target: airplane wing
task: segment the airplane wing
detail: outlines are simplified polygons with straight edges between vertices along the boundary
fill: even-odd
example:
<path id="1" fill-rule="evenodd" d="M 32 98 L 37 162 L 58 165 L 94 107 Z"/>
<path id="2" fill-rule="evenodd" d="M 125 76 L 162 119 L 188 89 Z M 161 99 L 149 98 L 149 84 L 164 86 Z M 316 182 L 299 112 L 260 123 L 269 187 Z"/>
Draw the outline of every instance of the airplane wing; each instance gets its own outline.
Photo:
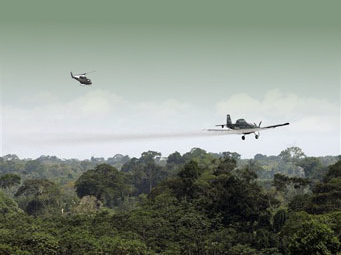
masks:
<path id="1" fill-rule="evenodd" d="M 222 127 L 222 128 L 226 126 L 226 124 L 216 124 L 218 125 L 214 125 L 217 126 Z"/>
<path id="2" fill-rule="evenodd" d="M 285 123 L 283 124 L 279 124 L 270 126 L 253 128 L 239 129 L 207 129 L 207 131 L 214 132 L 218 132 L 224 134 L 249 134 L 254 133 L 258 131 L 274 128 L 278 127 L 283 126 L 289 125 L 289 123 Z"/>
<path id="3" fill-rule="evenodd" d="M 265 129 L 276 128 L 277 127 L 289 125 L 289 123 L 285 123 L 283 124 L 279 124 L 270 126 L 262 127 L 259 128 L 260 130 Z"/>

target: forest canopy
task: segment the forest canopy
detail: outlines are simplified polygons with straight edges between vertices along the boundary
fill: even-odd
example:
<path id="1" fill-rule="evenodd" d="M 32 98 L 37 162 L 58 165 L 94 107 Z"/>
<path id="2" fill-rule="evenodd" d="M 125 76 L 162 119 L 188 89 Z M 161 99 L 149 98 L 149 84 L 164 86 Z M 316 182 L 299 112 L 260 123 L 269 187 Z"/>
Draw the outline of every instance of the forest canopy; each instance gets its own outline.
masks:
<path id="1" fill-rule="evenodd" d="M 252 159 L 243 159 L 235 152 L 210 153 L 197 147 L 184 154 L 175 152 L 166 157 L 155 151 L 143 152 L 139 158 L 126 156 L 119 154 L 107 159 L 93 157 L 89 160 L 61 159 L 54 156 L 42 156 L 36 159 L 21 159 L 15 155 L 7 155 L 0 158 L 0 254 L 188 254 L 211 255 L 230 254 L 272 255 L 289 254 L 341 254 L 341 156 L 309 157 L 298 147 L 284 149 L 278 156 L 257 155 Z"/>

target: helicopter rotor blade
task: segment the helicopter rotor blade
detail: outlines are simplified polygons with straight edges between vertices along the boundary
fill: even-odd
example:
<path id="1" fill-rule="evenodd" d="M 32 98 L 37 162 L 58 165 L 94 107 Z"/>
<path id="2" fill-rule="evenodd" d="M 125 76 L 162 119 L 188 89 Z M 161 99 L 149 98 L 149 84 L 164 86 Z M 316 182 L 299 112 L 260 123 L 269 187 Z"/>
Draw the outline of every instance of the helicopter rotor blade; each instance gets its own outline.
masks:
<path id="1" fill-rule="evenodd" d="M 95 72 L 95 70 L 92 71 L 84 73 L 84 75 Z"/>
<path id="2" fill-rule="evenodd" d="M 84 75 L 95 72 L 95 69 L 94 71 L 86 72 L 87 73 L 75 74 L 76 75 Z"/>

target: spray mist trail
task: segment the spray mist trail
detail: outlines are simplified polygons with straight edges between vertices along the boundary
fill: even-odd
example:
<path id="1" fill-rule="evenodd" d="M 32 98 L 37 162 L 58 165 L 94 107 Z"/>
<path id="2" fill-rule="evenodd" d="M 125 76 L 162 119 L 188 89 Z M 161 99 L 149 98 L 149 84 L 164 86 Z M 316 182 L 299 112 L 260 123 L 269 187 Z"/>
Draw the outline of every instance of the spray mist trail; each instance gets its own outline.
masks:
<path id="1" fill-rule="evenodd" d="M 92 133 L 80 133 L 46 134 L 40 134 L 36 136 L 23 137 L 23 141 L 24 140 L 28 142 L 41 143 L 70 144 L 85 144 L 119 142 L 127 142 L 145 140 L 158 140 L 181 139 L 201 137 L 206 137 L 221 136 L 221 133 L 210 133 L 206 131 L 188 131 L 186 132 L 167 132 L 133 133 L 100 133 L 96 132 Z"/>

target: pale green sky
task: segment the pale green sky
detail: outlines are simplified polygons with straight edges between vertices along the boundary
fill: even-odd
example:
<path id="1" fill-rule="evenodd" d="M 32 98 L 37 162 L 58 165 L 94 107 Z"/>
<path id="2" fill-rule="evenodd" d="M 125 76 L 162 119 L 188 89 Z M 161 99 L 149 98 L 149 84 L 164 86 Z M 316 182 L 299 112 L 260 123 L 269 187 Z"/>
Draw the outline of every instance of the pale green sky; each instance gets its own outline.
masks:
<path id="1" fill-rule="evenodd" d="M 315 0 L 293 1 L 280 1 L 266 0 L 252 1 L 248 0 L 234 1 L 188 1 L 130 1 L 116 1 L 104 0 L 97 2 L 88 0 L 78 1 L 39 1 L 33 0 L 29 2 L 25 1 L 19 2 L 4 0 L 2 4 L 0 22 L 5 23 L 21 23 L 25 22 L 40 23 L 55 23 L 68 25 L 73 24 L 82 25 L 86 24 L 95 25 L 101 24 L 120 25 L 131 25 L 135 26 L 139 24 L 167 26 L 181 26 L 185 25 L 197 27 L 208 26 L 219 27 L 223 26 L 236 27 L 262 27 L 277 28 L 281 27 L 302 28 L 334 28 L 339 29 L 339 1 L 332 1 L 328 0 L 323 2 Z"/>
<path id="2" fill-rule="evenodd" d="M 3 152 L 14 152 L 22 147 L 16 147 L 10 138 L 16 134 L 14 130 L 21 115 L 32 116 L 20 124 L 32 130 L 49 130 L 49 124 L 59 125 L 58 132 L 77 129 L 77 124 L 71 121 L 73 115 L 61 107 L 86 101 L 88 109 L 98 114 L 98 109 L 109 110 L 99 127 L 107 126 L 114 131 L 122 131 L 112 119 L 120 119 L 125 125 L 137 127 L 135 118 L 139 118 L 139 130 L 158 129 L 163 115 L 172 120 L 168 123 L 169 127 L 177 127 L 181 119 L 183 128 L 187 128 L 210 124 L 224 118 L 226 112 L 257 120 L 261 117 L 273 121 L 297 121 L 305 117 L 307 128 L 322 122 L 328 126 L 337 126 L 329 138 L 324 138 L 326 149 L 320 153 L 340 153 L 340 116 L 341 20 L 339 13 L 341 5 L 339 1 L 180 1 L 57 1 L 32 1 L 26 2 L 2 1 L 0 11 L 0 72 L 3 112 Z M 70 70 L 76 72 L 97 71 L 89 76 L 93 81 L 93 86 L 89 88 L 80 87 L 69 75 Z M 266 111 L 277 105 L 264 95 L 277 95 L 283 106 L 272 118 Z M 310 138 L 303 140 L 292 138 L 292 142 L 307 148 L 317 134 L 309 129 Z M 92 123 L 88 116 L 84 116 L 83 131 L 89 127 L 93 130 L 103 131 Z M 37 124 L 43 115 L 60 115 L 41 126 Z M 326 104 L 326 114 L 316 114 L 316 104 Z M 160 105 L 164 105 L 164 112 L 154 115 L 150 112 Z M 146 122 L 142 109 L 147 105 L 145 113 L 154 116 Z M 131 109 L 119 112 L 114 111 L 121 108 L 130 104 Z M 174 113 L 169 111 L 174 105 L 181 106 Z M 19 118 L 9 117 L 14 111 Z M 96 100 L 87 101 L 91 94 Z M 244 148 L 248 156 L 253 152 Z M 317 146 L 312 153 L 319 154 Z M 240 102 L 235 98 L 247 98 Z M 328 120 L 322 119 L 325 115 L 329 115 Z M 280 144 L 283 148 L 289 144 Z M 328 144 L 333 148 L 327 150 Z"/>
<path id="3" fill-rule="evenodd" d="M 47 87 L 48 91 L 65 94 L 66 90 L 62 85 L 61 75 L 55 75 L 60 72 L 66 73 L 71 69 L 77 72 L 96 70 L 95 79 L 104 87 L 110 89 L 114 87 L 117 92 L 126 96 L 133 96 L 132 90 L 147 97 L 155 98 L 164 95 L 190 100 L 191 93 L 196 89 L 196 98 L 201 101 L 210 93 L 212 101 L 217 100 L 221 94 L 249 91 L 259 97 L 270 88 L 277 87 L 292 92 L 329 98 L 334 100 L 339 99 L 335 90 L 339 89 L 341 22 L 338 12 L 340 5 L 338 1 L 301 1 L 297 2 L 261 1 L 213 1 L 208 4 L 206 1 L 181 1 L 177 2 L 145 1 L 101 1 L 97 3 L 90 1 L 55 2 L 39 1 L 23 2 L 19 5 L 11 0 L 2 5 L 0 16 L 1 40 L 1 58 L 4 86 L 9 98 L 18 93 L 35 93 Z"/>

